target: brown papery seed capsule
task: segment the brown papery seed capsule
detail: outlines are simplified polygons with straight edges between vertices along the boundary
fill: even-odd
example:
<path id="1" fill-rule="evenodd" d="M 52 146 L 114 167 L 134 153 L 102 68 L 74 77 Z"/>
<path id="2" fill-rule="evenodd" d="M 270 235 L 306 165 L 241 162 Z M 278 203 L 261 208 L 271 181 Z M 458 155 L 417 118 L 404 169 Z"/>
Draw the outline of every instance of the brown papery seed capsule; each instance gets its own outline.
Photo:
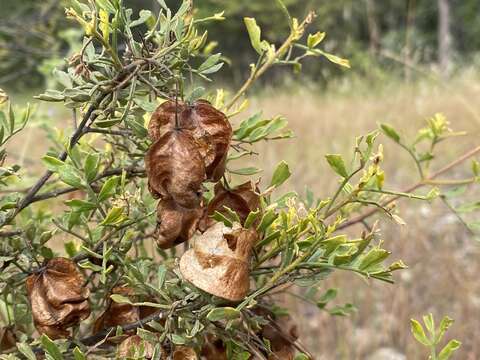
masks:
<path id="1" fill-rule="evenodd" d="M 198 150 L 198 145 L 192 137 L 183 131 L 173 130 L 164 135 L 150 147 L 145 157 L 145 161 L 146 169 L 150 190 L 154 196 L 164 199 L 172 198 L 179 206 L 190 209 L 199 207 L 202 196 L 201 192 L 202 184 L 206 179 L 204 163 Z"/>
<path id="2" fill-rule="evenodd" d="M 199 224 L 199 230 L 203 232 L 214 224 L 215 220 L 211 217 L 216 212 L 226 214 L 227 212 L 226 208 L 233 210 L 238 216 L 242 225 L 243 225 L 250 212 L 255 211 L 260 207 L 260 198 L 255 184 L 250 181 L 231 189 L 226 189 L 220 182 L 215 185 L 215 195 L 208 205 L 206 210 Z"/>
<path id="3" fill-rule="evenodd" d="M 257 233 L 252 229 L 244 229 L 237 226 L 232 229 L 221 223 L 216 223 L 203 234 L 193 237 L 193 248 L 184 253 L 180 261 L 180 270 L 185 279 L 204 291 L 216 296 L 232 301 L 240 301 L 247 295 L 249 288 L 249 271 L 251 250 L 258 238 Z"/>
<path id="4" fill-rule="evenodd" d="M 90 315 L 90 309 L 88 301 L 89 293 L 89 289 L 83 286 L 85 281 L 74 262 L 65 258 L 54 258 L 49 260 L 44 269 L 37 274 L 30 275 L 26 281 L 27 294 L 31 305 L 34 324 L 38 331 L 42 334 L 47 334 L 51 339 L 65 338 L 69 336 L 68 328 L 76 325 Z"/>
<path id="5" fill-rule="evenodd" d="M 203 213 L 203 208 L 191 209 L 187 209 L 180 206 L 171 199 L 167 199 L 165 200 L 160 200 L 157 207 L 157 227 L 155 233 L 156 242 L 159 247 L 163 249 L 167 249 L 189 240 L 194 234 L 197 228 L 198 223 Z"/>
<path id="6" fill-rule="evenodd" d="M 230 124 L 225 114 L 216 109 L 207 100 L 199 100 L 190 105 L 183 102 L 177 102 L 169 100 L 159 106 L 152 116 L 149 125 L 149 135 L 155 141 L 159 139 L 168 132 L 178 127 L 184 131 L 189 132 L 199 145 L 199 150 L 202 156 L 206 170 L 207 180 L 217 182 L 224 174 L 226 162 L 233 132 Z"/>

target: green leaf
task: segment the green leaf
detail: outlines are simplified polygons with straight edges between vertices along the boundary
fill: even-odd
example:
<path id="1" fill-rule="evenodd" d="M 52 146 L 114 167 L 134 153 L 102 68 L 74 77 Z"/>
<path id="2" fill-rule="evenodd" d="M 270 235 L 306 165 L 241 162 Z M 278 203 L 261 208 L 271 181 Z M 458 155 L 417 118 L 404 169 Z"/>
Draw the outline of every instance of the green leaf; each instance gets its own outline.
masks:
<path id="1" fill-rule="evenodd" d="M 175 334 L 171 334 L 171 341 L 176 345 L 184 345 L 186 343 L 186 339 L 183 337 L 179 335 Z"/>
<path id="2" fill-rule="evenodd" d="M 423 321 L 427 330 L 432 334 L 435 332 L 435 328 L 433 316 L 430 312 L 428 315 L 423 316 Z"/>
<path id="3" fill-rule="evenodd" d="M 142 24 L 146 22 L 150 19 L 149 18 L 153 16 L 151 11 L 147 10 L 141 10 L 139 14 L 139 19 L 136 20 L 131 22 L 129 26 L 131 28 Z"/>
<path id="4" fill-rule="evenodd" d="M 383 123 L 379 125 L 383 133 L 397 143 L 399 143 L 401 138 L 400 136 L 394 128 L 387 124 Z"/>
<path id="5" fill-rule="evenodd" d="M 416 339 L 417 341 L 426 346 L 431 346 L 431 342 L 430 341 L 426 336 L 424 330 L 422 326 L 417 320 L 413 319 L 410 320 L 411 324 L 411 331 L 413 335 Z"/>
<path id="6" fill-rule="evenodd" d="M 238 175 L 247 176 L 253 175 L 258 173 L 262 171 L 262 170 L 259 169 L 254 167 L 246 167 L 248 168 L 244 168 L 233 170 L 228 170 L 230 173 Z"/>
<path id="7" fill-rule="evenodd" d="M 90 183 L 94 180 L 97 174 L 99 165 L 99 154 L 93 153 L 89 153 L 86 158 L 84 164 L 84 168 L 86 180 Z"/>
<path id="8" fill-rule="evenodd" d="M 46 155 L 42 159 L 43 163 L 46 165 L 47 169 L 51 171 L 56 172 L 58 171 L 60 167 L 64 166 L 65 164 L 64 162 L 54 157 Z"/>
<path id="9" fill-rule="evenodd" d="M 314 34 L 309 34 L 308 37 L 307 42 L 307 46 L 310 48 L 314 48 L 319 44 L 322 42 L 326 35 L 326 33 L 324 32 L 318 32 Z"/>
<path id="10" fill-rule="evenodd" d="M 391 253 L 383 249 L 376 247 L 370 250 L 365 256 L 363 256 L 361 261 L 359 265 L 359 269 L 363 271 L 367 271 L 375 269 L 376 266 L 384 261 L 390 254 Z"/>
<path id="11" fill-rule="evenodd" d="M 322 310 L 327 304 L 327 303 L 336 298 L 338 291 L 336 288 L 330 288 L 321 296 L 317 302 L 317 307 L 321 308 Z"/>
<path id="12" fill-rule="evenodd" d="M 54 360 L 63 360 L 64 358 L 56 344 L 50 339 L 47 335 L 43 334 L 40 339 L 42 347 Z"/>
<path id="13" fill-rule="evenodd" d="M 277 187 L 284 183 L 291 175 L 288 164 L 284 161 L 281 161 L 277 166 L 273 174 L 270 186 Z"/>
<path id="14" fill-rule="evenodd" d="M 269 210 L 264 214 L 260 223 L 257 228 L 258 231 L 263 232 L 277 219 L 278 215 L 279 214 L 276 214 L 274 210 Z"/>
<path id="15" fill-rule="evenodd" d="M 112 207 L 114 208 L 110 209 L 105 218 L 100 224 L 100 225 L 107 226 L 107 225 L 111 226 L 116 225 L 124 221 L 125 219 L 124 211 L 122 207 Z"/>
<path id="16" fill-rule="evenodd" d="M 235 308 L 227 307 L 223 307 L 221 308 L 217 308 L 213 309 L 208 313 L 206 317 L 209 321 L 214 322 L 222 320 L 231 320 L 239 318 L 241 314 L 240 311 L 236 310 Z"/>
<path id="17" fill-rule="evenodd" d="M 331 309 L 328 310 L 329 314 L 333 316 L 348 316 L 356 312 L 357 308 L 352 304 L 348 303 L 343 306 L 336 306 Z"/>
<path id="18" fill-rule="evenodd" d="M 348 178 L 348 173 L 343 159 L 341 155 L 337 154 L 327 154 L 325 157 L 330 166 L 336 173 L 344 178 Z"/>
<path id="19" fill-rule="evenodd" d="M 80 349 L 79 347 L 75 347 L 75 349 L 73 351 L 74 359 L 77 360 L 87 360 L 86 356 L 83 353 Z"/>
<path id="20" fill-rule="evenodd" d="M 324 55 L 330 62 L 334 63 L 343 67 L 349 68 L 351 67 L 349 61 L 350 60 L 345 59 L 329 53 L 323 52 L 322 51 L 322 55 Z"/>
<path id="21" fill-rule="evenodd" d="M 301 353 L 301 354 L 296 355 L 294 359 L 295 360 L 310 360 L 310 358 L 305 354 Z"/>
<path id="22" fill-rule="evenodd" d="M 258 208 L 256 211 L 250 212 L 245 221 L 243 225 L 245 228 L 249 228 L 252 227 L 260 214 L 260 210 Z"/>
<path id="23" fill-rule="evenodd" d="M 65 204 L 70 207 L 71 207 L 73 211 L 84 212 L 96 209 L 97 208 L 96 204 L 88 201 L 78 199 L 75 199 L 71 200 L 65 201 Z"/>
<path id="24" fill-rule="evenodd" d="M 77 169 L 76 169 L 69 165 L 64 165 L 58 169 L 58 173 L 60 177 L 61 180 L 68 185 L 72 186 L 73 187 L 79 188 L 83 187 L 83 184 L 82 179 Z"/>
<path id="25" fill-rule="evenodd" d="M 448 360 L 454 352 L 460 348 L 461 344 L 462 343 L 456 340 L 450 340 L 446 346 L 442 349 L 438 357 L 438 360 Z"/>
<path id="26" fill-rule="evenodd" d="M 217 53 L 217 54 L 212 55 L 203 63 L 199 66 L 198 70 L 199 72 L 203 72 L 208 69 L 209 69 L 217 64 L 217 63 L 221 57 L 221 53 Z"/>
<path id="27" fill-rule="evenodd" d="M 103 185 L 99 193 L 98 197 L 98 201 L 101 202 L 105 201 L 107 199 L 115 194 L 118 183 L 119 178 L 117 176 L 113 177 L 110 177 Z"/>
<path id="28" fill-rule="evenodd" d="M 445 316 L 442 320 L 439 326 L 438 333 L 436 339 L 436 343 L 439 343 L 443 337 L 445 333 L 448 329 L 454 322 L 454 320 L 447 316 Z"/>
<path id="29" fill-rule="evenodd" d="M 17 348 L 19 352 L 23 354 L 27 359 L 28 360 L 37 360 L 37 358 L 34 353 L 30 346 L 26 343 L 16 343 Z"/>
<path id="30" fill-rule="evenodd" d="M 244 20 L 250 39 L 252 46 L 257 52 L 258 54 L 262 54 L 263 52 L 261 42 L 261 30 L 259 26 L 257 24 L 255 19 L 246 17 L 245 16 Z"/>

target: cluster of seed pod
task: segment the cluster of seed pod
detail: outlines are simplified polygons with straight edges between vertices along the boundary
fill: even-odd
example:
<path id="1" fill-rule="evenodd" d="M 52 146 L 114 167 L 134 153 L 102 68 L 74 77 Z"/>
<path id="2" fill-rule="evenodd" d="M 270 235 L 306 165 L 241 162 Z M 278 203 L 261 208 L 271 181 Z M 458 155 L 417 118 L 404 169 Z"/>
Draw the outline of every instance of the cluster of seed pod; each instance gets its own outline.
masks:
<path id="1" fill-rule="evenodd" d="M 260 207 L 260 201 L 257 186 L 250 181 L 231 189 L 220 181 L 224 174 L 232 135 L 232 128 L 226 116 L 204 100 L 199 100 L 190 105 L 183 102 L 168 101 L 159 106 L 153 115 L 149 125 L 149 135 L 153 142 L 145 157 L 148 184 L 151 195 L 158 199 L 156 239 L 159 247 L 165 249 L 192 239 L 191 249 L 184 253 L 180 261 L 180 270 L 185 279 L 204 291 L 230 301 L 242 301 L 249 289 L 249 272 L 251 251 L 258 237 L 256 230 L 242 228 L 248 215 Z M 48 261 L 40 271 L 28 277 L 26 283 L 28 297 L 31 304 L 34 323 L 39 333 L 46 334 L 52 339 L 65 338 L 71 336 L 69 328 L 77 325 L 90 315 L 89 294 L 84 278 L 73 261 L 65 258 L 55 258 Z M 97 334 L 105 329 L 137 322 L 155 312 L 155 308 L 133 306 L 129 304 L 119 304 L 109 300 L 106 309 L 94 324 L 93 333 Z M 212 215 L 217 212 L 226 214 L 233 210 L 240 220 L 240 224 L 236 224 L 231 228 L 214 221 Z M 215 182 L 214 197 L 208 204 L 204 204 L 203 191 L 205 182 Z M 130 298 L 134 297 L 133 289 L 125 287 L 115 287 L 111 293 Z M 127 338 L 118 351 L 125 351 L 138 340 L 134 334 L 127 334 Z M 177 353 L 191 351 L 187 348 L 178 348 Z"/>
<path id="2" fill-rule="evenodd" d="M 145 157 L 145 161 L 149 187 L 150 191 L 155 198 L 160 198 L 157 208 L 157 221 L 156 240 L 159 247 L 165 249 L 186 241 L 193 239 L 193 247 L 182 256 L 180 263 L 180 269 L 184 277 L 202 290 L 231 301 L 242 300 L 249 288 L 249 261 L 251 249 L 257 238 L 256 231 L 240 228 L 231 229 L 217 223 L 210 217 L 217 211 L 221 213 L 229 209 L 235 211 L 243 224 L 249 213 L 257 209 L 260 204 L 255 185 L 249 182 L 229 190 L 219 181 L 224 174 L 232 136 L 232 128 L 226 116 L 205 100 L 199 100 L 191 104 L 175 101 L 168 101 L 159 106 L 152 116 L 149 125 L 149 135 L 153 142 Z M 215 182 L 215 195 L 208 205 L 204 205 L 202 191 L 205 182 Z"/>

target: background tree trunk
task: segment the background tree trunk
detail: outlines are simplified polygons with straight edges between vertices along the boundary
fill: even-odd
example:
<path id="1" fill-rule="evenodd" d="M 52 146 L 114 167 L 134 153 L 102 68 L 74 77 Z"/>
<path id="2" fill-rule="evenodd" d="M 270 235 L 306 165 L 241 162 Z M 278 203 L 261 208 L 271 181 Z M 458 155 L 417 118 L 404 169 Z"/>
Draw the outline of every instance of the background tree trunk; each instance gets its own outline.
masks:
<path id="1" fill-rule="evenodd" d="M 379 52 L 380 42 L 380 34 L 378 25 L 376 17 L 376 9 L 374 0 L 365 0 L 366 7 L 367 21 L 369 33 L 369 48 L 372 54 Z"/>
<path id="2" fill-rule="evenodd" d="M 438 59 L 440 70 L 443 76 L 447 76 L 450 70 L 451 66 L 452 44 L 452 39 L 450 23 L 451 11 L 451 7 L 450 0 L 438 0 L 438 14 L 439 18 L 438 35 Z"/>

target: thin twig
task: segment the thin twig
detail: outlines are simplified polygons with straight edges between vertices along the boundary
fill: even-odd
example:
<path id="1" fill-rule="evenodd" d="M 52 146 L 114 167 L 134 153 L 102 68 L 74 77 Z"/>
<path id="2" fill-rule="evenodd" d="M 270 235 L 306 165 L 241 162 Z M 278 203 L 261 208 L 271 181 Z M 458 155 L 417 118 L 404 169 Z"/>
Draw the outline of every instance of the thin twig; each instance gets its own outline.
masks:
<path id="1" fill-rule="evenodd" d="M 402 193 L 411 193 L 417 189 L 430 184 L 428 183 L 447 172 L 453 168 L 460 164 L 479 153 L 480 153 L 480 146 L 477 146 L 437 171 L 432 174 L 425 179 L 405 189 Z M 337 227 L 337 230 L 343 229 L 351 226 L 361 222 L 378 212 L 380 208 L 376 208 L 366 211 L 365 213 L 353 218 L 350 220 L 345 222 Z M 397 195 L 391 198 L 382 204 L 382 207 L 384 207 L 395 201 L 401 197 Z"/>

